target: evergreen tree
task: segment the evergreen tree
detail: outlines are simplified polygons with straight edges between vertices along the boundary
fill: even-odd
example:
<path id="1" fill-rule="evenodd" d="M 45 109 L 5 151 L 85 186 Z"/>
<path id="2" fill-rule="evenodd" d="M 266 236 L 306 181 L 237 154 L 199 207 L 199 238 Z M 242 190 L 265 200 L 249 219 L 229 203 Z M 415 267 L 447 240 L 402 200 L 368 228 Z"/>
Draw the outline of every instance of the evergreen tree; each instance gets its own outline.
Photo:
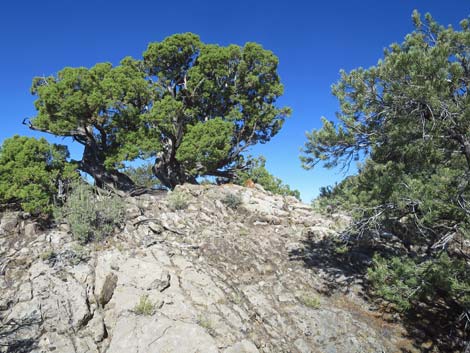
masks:
<path id="1" fill-rule="evenodd" d="M 397 238 L 402 242 L 403 249 L 395 253 L 396 259 L 383 260 L 385 253 L 377 255 L 368 276 L 376 287 L 377 293 L 394 302 L 402 309 L 408 309 L 414 301 L 448 304 L 465 312 L 469 310 L 470 281 L 469 270 L 470 249 L 465 244 L 470 235 L 470 113 L 470 21 L 462 20 L 460 30 L 438 25 L 428 13 L 423 21 L 415 10 L 412 17 L 416 28 L 401 44 L 392 44 L 385 52 L 384 58 L 368 69 L 359 68 L 348 73 L 341 71 L 341 79 L 333 88 L 334 95 L 338 98 L 341 110 L 338 114 L 338 124 L 324 119 L 322 128 L 308 134 L 302 161 L 305 168 L 309 169 L 321 162 L 327 167 L 346 166 L 352 161 L 366 157 L 357 176 L 353 176 L 331 190 L 325 190 L 319 202 L 324 205 L 330 203 L 352 210 L 356 222 L 349 239 L 372 237 L 376 239 Z M 455 319 L 454 313 L 449 310 L 449 317 Z"/>
<path id="2" fill-rule="evenodd" d="M 137 167 L 129 167 L 125 168 L 124 173 L 129 176 L 134 183 L 138 186 L 148 188 L 150 189 L 159 187 L 160 183 L 153 173 L 153 165 L 149 163 L 144 164 Z"/>
<path id="3" fill-rule="evenodd" d="M 122 161 L 135 158 L 139 155 L 138 149 L 128 139 L 139 129 L 140 117 L 149 101 L 150 94 L 145 76 L 137 61 L 126 57 L 119 66 L 114 67 L 109 63 L 100 63 L 89 69 L 83 67 L 77 68 L 64 68 L 55 76 L 34 78 L 31 92 L 37 96 L 35 104 L 38 115 L 29 121 L 23 121 L 32 129 L 57 135 L 70 137 L 84 147 L 83 157 L 78 164 L 80 170 L 91 175 L 99 187 L 107 186 L 129 191 L 134 185 L 131 179 L 118 170 L 122 165 Z"/>
<path id="4" fill-rule="evenodd" d="M 67 162 L 68 152 L 66 146 L 49 144 L 45 139 L 36 139 L 16 135 L 13 137 L 5 140 L 0 150 L 0 203 L 8 207 L 20 206 L 25 211 L 33 213 L 46 215 L 51 213 L 54 199 L 58 202 L 64 192 L 67 185 L 71 180 L 78 178 L 75 165 Z"/>
<path id="5" fill-rule="evenodd" d="M 197 35 L 190 33 L 172 35 L 161 42 L 151 43 L 143 54 L 143 60 L 125 59 L 116 68 L 108 63 L 100 63 L 91 68 L 64 68 L 56 76 L 34 78 L 32 92 L 37 96 L 36 105 L 38 116 L 23 122 L 33 129 L 61 136 L 69 136 L 84 146 L 84 153 L 78 167 L 93 177 L 98 186 L 106 185 L 129 191 L 134 187 L 133 181 L 120 170 L 123 162 L 141 158 L 155 158 L 154 173 L 164 186 L 171 188 L 185 182 L 195 182 L 199 176 L 213 176 L 231 179 L 242 166 L 242 154 L 252 145 L 269 141 L 279 130 L 290 110 L 286 108 L 277 108 L 274 103 L 284 90 L 277 73 L 278 59 L 273 53 L 254 43 L 248 43 L 243 47 L 232 45 L 225 47 L 202 43 Z"/>

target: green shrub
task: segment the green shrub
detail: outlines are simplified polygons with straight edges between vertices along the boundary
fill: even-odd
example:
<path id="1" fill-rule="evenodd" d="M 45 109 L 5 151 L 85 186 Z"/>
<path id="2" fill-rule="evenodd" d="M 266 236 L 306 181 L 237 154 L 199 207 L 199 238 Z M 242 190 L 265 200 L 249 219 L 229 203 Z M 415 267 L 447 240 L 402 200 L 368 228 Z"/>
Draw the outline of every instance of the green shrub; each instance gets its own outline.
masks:
<path id="1" fill-rule="evenodd" d="M 56 208 L 56 217 L 65 219 L 69 226 L 74 237 L 82 243 L 86 243 L 92 240 L 99 240 L 114 232 L 115 227 L 121 224 L 125 215 L 125 210 L 124 205 L 120 197 L 110 192 L 101 191 L 84 182 L 76 182 L 73 186 L 64 205 L 60 208 Z"/>
<path id="2" fill-rule="evenodd" d="M 81 245 L 77 244 L 76 244 L 72 247 L 71 251 L 70 258 L 69 260 L 72 265 L 77 265 L 82 262 L 87 262 L 90 258 L 90 251 L 85 247 Z"/>
<path id="3" fill-rule="evenodd" d="M 236 194 L 228 193 L 222 200 L 222 202 L 228 207 L 232 209 L 236 209 L 240 207 L 242 204 L 243 202 L 242 197 Z"/>
<path id="4" fill-rule="evenodd" d="M 320 307 L 321 304 L 318 298 L 318 297 L 310 295 L 302 295 L 299 299 L 302 304 L 310 308 L 315 309 L 321 308 Z"/>
<path id="5" fill-rule="evenodd" d="M 175 190 L 171 192 L 170 192 L 167 198 L 168 202 L 168 206 L 173 210 L 183 210 L 187 208 L 189 204 L 189 196 L 182 191 L 180 190 Z"/>
<path id="6" fill-rule="evenodd" d="M 265 157 L 259 157 L 250 161 L 250 167 L 243 171 L 238 173 L 236 180 L 234 181 L 236 184 L 245 186 L 249 180 L 260 185 L 267 191 L 269 191 L 275 194 L 286 196 L 293 196 L 300 200 L 300 192 L 297 190 L 292 190 L 289 185 L 284 184 L 281 179 L 274 176 L 266 169 L 265 165 L 266 161 Z"/>
<path id="7" fill-rule="evenodd" d="M 44 138 L 38 139 L 15 135 L 11 138 L 5 140 L 0 150 L 0 205 L 18 206 L 25 211 L 37 215 L 48 215 L 52 213 L 54 198 L 60 197 L 62 189 L 70 180 L 77 179 L 78 175 L 75 171 L 75 165 L 67 162 L 68 151 L 65 146 L 49 144 Z"/>
<path id="8" fill-rule="evenodd" d="M 372 267 L 368 269 L 368 278 L 372 284 L 377 295 L 396 305 L 397 309 L 404 311 L 409 309 L 418 301 L 424 301 L 430 298 L 434 300 L 440 298 L 457 304 L 466 310 L 470 310 L 470 268 L 465 261 L 449 257 L 447 253 L 443 253 L 438 256 L 419 261 L 416 259 L 399 257 L 385 258 L 378 255 L 374 257 Z"/>
<path id="9" fill-rule="evenodd" d="M 139 300 L 139 302 L 134 308 L 133 312 L 138 315 L 142 315 L 149 316 L 153 315 L 155 312 L 155 304 L 149 299 L 147 295 L 142 295 Z"/>
<path id="10" fill-rule="evenodd" d="M 40 255 L 40 257 L 43 261 L 47 261 L 48 262 L 54 260 L 57 256 L 58 255 L 54 252 L 55 251 L 51 249 L 44 252 Z"/>

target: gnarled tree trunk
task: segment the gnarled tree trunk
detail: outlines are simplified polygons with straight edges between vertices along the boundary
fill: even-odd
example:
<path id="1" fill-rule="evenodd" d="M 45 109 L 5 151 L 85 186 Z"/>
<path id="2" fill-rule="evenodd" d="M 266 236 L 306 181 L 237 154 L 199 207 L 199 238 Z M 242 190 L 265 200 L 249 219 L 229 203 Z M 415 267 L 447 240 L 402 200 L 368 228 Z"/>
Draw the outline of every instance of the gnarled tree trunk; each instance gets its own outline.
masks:
<path id="1" fill-rule="evenodd" d="M 106 187 L 117 191 L 128 192 L 135 188 L 135 183 L 125 174 L 114 169 L 106 169 L 104 165 L 104 158 L 99 151 L 98 147 L 91 144 L 86 144 L 85 147 L 83 157 L 79 164 L 79 169 L 89 174 L 94 178 L 96 186 L 102 188 Z"/>
<path id="2" fill-rule="evenodd" d="M 174 189 L 178 185 L 186 183 L 197 183 L 196 178 L 193 176 L 189 175 L 184 172 L 183 168 L 172 153 L 164 152 L 163 151 L 158 153 L 153 170 L 155 176 L 159 179 L 162 184 L 170 189 Z"/>
<path id="3" fill-rule="evenodd" d="M 116 170 L 110 170 L 106 169 L 104 164 L 105 160 L 104 154 L 93 136 L 93 129 L 91 125 L 86 127 L 81 127 L 63 134 L 63 136 L 71 137 L 84 146 L 84 151 L 82 159 L 79 163 L 79 169 L 93 177 L 97 186 L 102 188 L 107 187 L 116 191 L 129 192 L 135 188 L 135 183 L 126 175 Z M 23 124 L 28 126 L 32 130 L 44 132 L 56 135 L 56 133 L 45 128 L 34 126 L 29 119 L 24 119 Z"/>

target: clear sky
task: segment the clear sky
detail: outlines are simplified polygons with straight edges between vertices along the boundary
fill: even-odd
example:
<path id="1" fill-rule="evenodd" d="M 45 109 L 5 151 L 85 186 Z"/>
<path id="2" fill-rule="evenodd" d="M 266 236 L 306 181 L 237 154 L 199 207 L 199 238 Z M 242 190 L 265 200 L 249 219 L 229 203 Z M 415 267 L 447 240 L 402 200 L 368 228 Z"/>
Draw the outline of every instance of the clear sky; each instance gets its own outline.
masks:
<path id="1" fill-rule="evenodd" d="M 394 42 L 400 42 L 406 34 L 412 30 L 411 13 L 416 8 L 422 13 L 429 12 L 442 24 L 451 24 L 457 27 L 460 20 L 470 15 L 470 0 L 410 0 L 316 1 L 312 0 L 266 1 L 182 0 L 178 1 L 136 0 L 74 0 L 15 0 L 3 1 L 0 10 L 0 142 L 14 134 L 41 136 L 21 125 L 22 118 L 35 116 L 34 99 L 29 90 L 33 76 L 54 74 L 65 66 L 91 66 L 98 62 L 108 61 L 117 64 L 125 55 L 139 58 L 149 42 L 158 41 L 174 33 L 193 32 L 200 35 L 203 42 L 225 45 L 232 43 L 242 45 L 248 41 L 258 42 L 275 53 L 280 59 L 279 72 L 286 91 L 278 104 L 292 107 L 293 114 L 279 134 L 269 143 L 253 148 L 252 153 L 266 155 L 268 169 L 293 187 L 300 190 L 304 201 L 309 201 L 318 194 L 319 187 L 332 184 L 345 176 L 340 171 L 318 168 L 312 171 L 305 171 L 300 167 L 299 151 L 305 140 L 305 131 L 320 127 L 321 116 L 333 119 L 338 108 L 337 101 L 331 94 L 331 85 L 339 79 L 339 69 L 349 70 L 360 66 L 367 67 L 375 64 L 382 55 L 383 48 Z M 69 146 L 74 158 L 79 159 L 80 146 Z M 44 134 L 51 141 L 65 143 L 60 139 L 54 139 Z"/>

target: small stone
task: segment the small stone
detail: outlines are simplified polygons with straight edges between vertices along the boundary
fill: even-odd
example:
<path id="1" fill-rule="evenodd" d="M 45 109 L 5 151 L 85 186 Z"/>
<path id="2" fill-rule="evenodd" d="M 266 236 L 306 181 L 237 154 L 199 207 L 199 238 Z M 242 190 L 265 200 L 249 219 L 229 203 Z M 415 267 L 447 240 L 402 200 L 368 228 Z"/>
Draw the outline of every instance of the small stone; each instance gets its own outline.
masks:
<path id="1" fill-rule="evenodd" d="M 104 307 L 111 299 L 113 295 L 115 289 L 117 285 L 118 278 L 116 274 L 112 273 L 111 273 L 106 276 L 106 277 L 99 295 L 99 303 Z"/>
<path id="2" fill-rule="evenodd" d="M 126 213 L 129 219 L 133 219 L 142 215 L 142 213 L 140 209 L 136 206 L 132 206 L 128 208 L 127 207 Z"/>
<path id="3" fill-rule="evenodd" d="M 153 222 L 149 222 L 148 225 L 149 229 L 154 233 L 157 234 L 161 234 L 163 231 L 163 227 L 160 225 Z"/>
<path id="4" fill-rule="evenodd" d="M 36 223 L 27 223 L 24 228 L 24 232 L 25 236 L 29 237 L 33 237 L 37 235 L 37 227 Z"/>
<path id="5" fill-rule="evenodd" d="M 162 271 L 162 273 L 159 279 L 154 280 L 149 286 L 148 290 L 155 289 L 156 289 L 162 292 L 166 289 L 170 287 L 170 283 L 171 277 L 168 271 Z"/>
<path id="6" fill-rule="evenodd" d="M 25 220 L 31 218 L 31 214 L 27 212 L 22 212 L 21 214 L 21 218 Z"/>
<path id="7" fill-rule="evenodd" d="M 428 350 L 428 349 L 432 348 L 433 344 L 434 343 L 430 340 L 428 341 L 427 341 L 421 344 L 421 348 Z"/>
<path id="8" fill-rule="evenodd" d="M 58 227 L 58 229 L 64 232 L 70 232 L 71 230 L 71 229 L 68 223 L 61 223 Z"/>
<path id="9" fill-rule="evenodd" d="M 18 214 L 16 213 L 6 213 L 1 220 L 0 225 L 0 234 L 3 233 L 9 233 L 13 231 L 16 227 L 18 224 Z"/>

